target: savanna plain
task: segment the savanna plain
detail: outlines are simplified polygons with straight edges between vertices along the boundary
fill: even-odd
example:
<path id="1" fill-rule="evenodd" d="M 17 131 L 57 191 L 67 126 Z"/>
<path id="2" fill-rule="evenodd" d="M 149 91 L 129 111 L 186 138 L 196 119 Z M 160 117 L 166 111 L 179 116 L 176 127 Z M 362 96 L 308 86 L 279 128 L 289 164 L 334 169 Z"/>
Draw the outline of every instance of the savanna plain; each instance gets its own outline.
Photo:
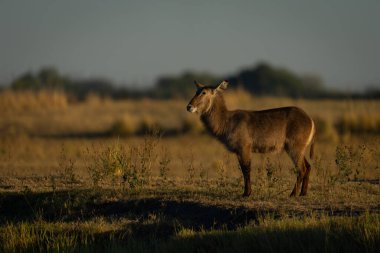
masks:
<path id="1" fill-rule="evenodd" d="M 241 90 L 225 92 L 227 108 L 258 110 L 293 105 L 301 107 L 315 120 L 317 132 L 308 196 L 289 198 L 296 179 L 294 166 L 286 154 L 252 154 L 252 196 L 243 198 L 243 180 L 237 159 L 218 142 L 205 132 L 197 116 L 186 112 L 187 100 L 115 100 L 89 95 L 84 102 L 71 101 L 66 94 L 55 91 L 25 92 L 5 91 L 0 93 L 0 252 L 255 252 L 380 252 L 380 100 L 312 100 L 266 97 L 253 97 Z"/>

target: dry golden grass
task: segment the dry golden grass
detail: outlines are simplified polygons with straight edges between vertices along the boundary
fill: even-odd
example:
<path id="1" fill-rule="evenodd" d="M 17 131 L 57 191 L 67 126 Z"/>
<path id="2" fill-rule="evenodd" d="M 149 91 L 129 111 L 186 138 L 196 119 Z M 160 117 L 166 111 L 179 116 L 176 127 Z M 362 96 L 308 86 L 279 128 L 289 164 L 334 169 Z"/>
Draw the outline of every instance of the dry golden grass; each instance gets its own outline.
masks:
<path id="1" fill-rule="evenodd" d="M 305 203 L 303 208 L 335 206 L 345 207 L 378 208 L 380 171 L 379 166 L 380 156 L 379 145 L 380 137 L 377 131 L 369 131 L 371 134 L 340 133 L 335 126 L 347 115 L 354 119 L 354 127 L 361 126 L 366 131 L 375 127 L 375 123 L 380 116 L 380 101 L 360 100 L 297 100 L 285 98 L 255 98 L 242 91 L 226 91 L 226 101 L 229 108 L 234 109 L 238 108 L 258 110 L 281 106 L 295 105 L 301 107 L 315 118 L 317 125 L 316 159 L 312 162 L 313 168 L 311 176 L 310 197 L 300 200 L 289 200 L 288 196 L 296 178 L 292 163 L 286 154 L 253 155 L 252 173 L 253 183 L 253 196 L 247 200 L 241 200 L 242 183 L 241 174 L 235 157 L 214 139 L 202 133 L 202 128 L 196 115 L 187 113 L 185 109 L 187 101 L 179 100 L 158 101 L 149 99 L 116 101 L 91 97 L 84 103 L 68 104 L 64 106 L 32 106 L 27 110 L 20 107 L 9 107 L 0 114 L 0 191 L 22 191 L 26 189 L 34 191 L 48 191 L 61 188 L 93 188 L 93 176 L 97 173 L 105 179 L 99 184 L 106 188 L 110 187 L 123 188 L 123 161 L 129 161 L 133 152 L 138 168 L 144 162 L 149 174 L 148 178 L 138 182 L 126 181 L 137 184 L 142 181 L 147 189 L 160 189 L 165 186 L 175 191 L 183 190 L 195 192 L 199 200 L 213 199 L 214 194 L 221 193 L 219 201 L 225 198 L 227 202 L 238 204 L 254 202 L 267 208 L 277 208 Z M 153 149 L 149 159 L 144 156 L 149 148 L 144 151 L 145 140 L 142 134 L 151 126 L 157 126 L 163 129 L 164 136 Z M 110 171 L 94 170 L 89 174 L 89 168 L 95 168 L 94 161 L 108 166 Z M 19 94 L 4 93 L 0 96 L 21 96 L 22 103 L 28 103 L 29 93 L 23 97 Z"/>
<path id="2" fill-rule="evenodd" d="M 101 136 L 105 135 L 124 136 L 144 133 L 151 126 L 157 126 L 167 133 L 178 133 L 182 132 L 199 133 L 204 130 L 197 117 L 186 112 L 185 108 L 188 101 L 180 100 L 172 100 L 158 101 L 149 99 L 116 101 L 108 99 L 100 99 L 94 95 L 90 96 L 84 103 L 69 103 L 64 93 L 50 91 L 32 92 L 19 92 L 3 91 L 0 95 L 0 123 L 1 135 L 6 135 L 61 136 Z M 241 90 L 227 91 L 225 94 L 227 105 L 230 109 L 251 109 L 258 110 L 276 107 L 293 105 L 301 107 L 314 118 L 317 124 L 319 138 L 337 142 L 341 136 L 348 136 L 352 133 L 360 133 L 364 132 L 378 134 L 380 130 L 380 101 L 370 100 L 310 100 L 266 97 L 260 98 L 253 97 Z"/>
<path id="3" fill-rule="evenodd" d="M 168 101 L 140 100 L 114 101 L 91 96 L 83 103 L 75 104 L 56 102 L 47 95 L 2 93 L 0 117 L 0 251 L 9 252 L 32 251 L 90 251 L 99 250 L 113 252 L 177 252 L 184 244 L 189 253 L 213 247 L 215 252 L 236 251 L 270 251 L 277 250 L 314 252 L 327 251 L 376 252 L 379 244 L 380 176 L 380 137 L 378 127 L 380 115 L 380 101 L 295 100 L 284 98 L 254 98 L 241 91 L 225 93 L 228 108 L 265 109 L 281 106 L 297 105 L 313 116 L 316 122 L 318 134 L 310 181 L 308 197 L 288 198 L 296 178 L 293 165 L 286 154 L 253 154 L 252 173 L 252 196 L 245 198 L 241 197 L 243 189 L 242 176 L 235 157 L 217 141 L 204 133 L 198 117 L 185 111 L 187 101 L 179 100 Z M 165 135 L 161 138 L 142 135 L 151 126 L 162 128 Z M 274 249 L 269 237 L 277 242 Z"/>
<path id="4" fill-rule="evenodd" d="M 0 92 L 0 112 L 9 112 L 14 113 L 26 111 L 32 111 L 40 109 L 49 108 L 66 108 L 68 105 L 68 99 L 65 93 L 61 91 L 53 90 L 29 91 L 17 91 L 5 90 Z"/>
<path id="5" fill-rule="evenodd" d="M 342 152 L 352 152 L 337 164 L 336 144 L 327 142 L 316 142 L 316 158 L 312 162 L 313 169 L 311 173 L 309 197 L 300 199 L 289 199 L 289 195 L 295 181 L 294 167 L 286 154 L 253 155 L 252 172 L 253 195 L 248 199 L 239 198 L 242 193 L 242 179 L 236 158 L 214 139 L 205 135 L 185 135 L 161 138 L 154 147 L 146 146 L 143 137 L 81 139 L 21 138 L 3 139 L 0 154 L 0 191 L 23 191 L 27 189 L 33 191 L 52 191 L 53 189 L 92 188 L 93 184 L 88 168 L 96 165 L 102 179 L 99 185 L 104 188 L 126 189 L 127 192 L 132 190 L 129 184 L 123 182 L 123 170 L 118 172 L 117 158 L 120 153 L 125 162 L 130 158 L 136 160 L 137 167 L 141 166 L 142 157 L 148 157 L 143 152 L 145 147 L 151 150 L 149 176 L 144 179 L 143 185 L 136 188 L 150 189 L 160 195 L 157 191 L 165 193 L 176 192 L 173 196 L 179 197 L 181 191 L 190 192 L 193 200 L 205 203 L 229 204 L 268 209 L 301 210 L 312 210 L 318 208 L 357 209 L 378 208 L 380 192 L 379 182 L 380 178 L 379 162 L 380 152 L 378 148 L 379 137 L 356 138 L 338 146 L 344 148 Z M 165 159 L 167 168 L 163 176 L 161 170 L 162 164 Z M 347 179 L 342 173 L 351 170 Z M 338 164 L 344 164 L 347 168 L 340 169 Z M 107 166 L 108 172 L 103 173 L 103 166 Z M 130 148 L 135 150 L 131 157 Z M 71 182 L 70 174 L 74 175 Z M 215 194 L 220 196 L 215 199 Z"/>

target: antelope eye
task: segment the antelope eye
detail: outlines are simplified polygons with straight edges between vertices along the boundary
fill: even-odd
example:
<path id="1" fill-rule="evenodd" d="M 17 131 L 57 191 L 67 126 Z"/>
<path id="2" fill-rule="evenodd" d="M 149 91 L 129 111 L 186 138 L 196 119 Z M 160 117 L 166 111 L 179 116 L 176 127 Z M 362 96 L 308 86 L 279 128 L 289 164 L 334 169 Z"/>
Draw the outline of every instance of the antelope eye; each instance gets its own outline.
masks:
<path id="1" fill-rule="evenodd" d="M 200 94 L 205 95 L 207 93 L 204 91 Z"/>

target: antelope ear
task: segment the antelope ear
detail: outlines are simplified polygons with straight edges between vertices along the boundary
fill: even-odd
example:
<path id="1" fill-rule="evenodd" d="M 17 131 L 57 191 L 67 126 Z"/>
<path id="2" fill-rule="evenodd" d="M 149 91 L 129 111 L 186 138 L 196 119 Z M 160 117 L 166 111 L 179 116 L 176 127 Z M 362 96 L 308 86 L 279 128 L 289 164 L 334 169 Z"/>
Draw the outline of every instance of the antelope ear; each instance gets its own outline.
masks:
<path id="1" fill-rule="evenodd" d="M 195 80 L 194 79 L 194 83 L 197 88 L 204 88 L 205 86 L 204 85 L 200 83 Z"/>
<path id="2" fill-rule="evenodd" d="M 221 82 L 215 89 L 217 91 L 223 91 L 227 89 L 229 83 L 225 80 Z"/>

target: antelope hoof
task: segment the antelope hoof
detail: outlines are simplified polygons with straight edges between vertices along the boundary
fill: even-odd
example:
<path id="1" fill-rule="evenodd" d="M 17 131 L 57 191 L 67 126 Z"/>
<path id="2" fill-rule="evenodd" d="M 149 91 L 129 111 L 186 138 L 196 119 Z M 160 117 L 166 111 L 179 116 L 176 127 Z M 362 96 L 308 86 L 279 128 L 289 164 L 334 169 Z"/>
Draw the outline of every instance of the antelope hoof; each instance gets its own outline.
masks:
<path id="1" fill-rule="evenodd" d="M 290 197 L 296 197 L 296 193 L 293 191 L 290 195 Z"/>
<path id="2" fill-rule="evenodd" d="M 299 196 L 306 196 L 308 194 L 305 192 L 301 192 Z"/>

